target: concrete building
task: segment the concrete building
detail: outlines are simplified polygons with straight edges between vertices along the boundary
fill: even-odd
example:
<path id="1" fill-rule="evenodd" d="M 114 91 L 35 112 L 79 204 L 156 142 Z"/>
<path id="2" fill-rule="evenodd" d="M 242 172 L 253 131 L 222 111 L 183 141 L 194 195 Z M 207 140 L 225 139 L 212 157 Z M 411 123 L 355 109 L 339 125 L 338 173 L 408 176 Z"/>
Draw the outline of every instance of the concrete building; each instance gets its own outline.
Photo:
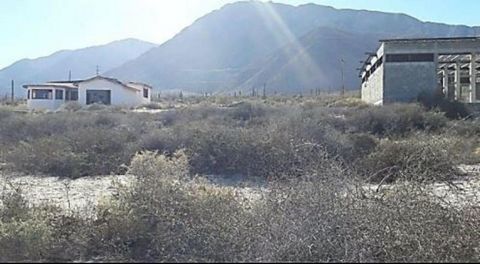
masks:
<path id="1" fill-rule="evenodd" d="M 36 84 L 24 85 L 24 88 L 27 89 L 27 107 L 31 110 L 56 110 L 62 105 L 67 102 L 76 102 L 83 106 L 96 103 L 108 105 L 113 105 L 127 107 L 134 107 L 151 102 L 152 87 L 146 84 L 132 82 L 128 83 L 124 83 L 116 79 L 100 76 L 96 76 L 87 80 L 47 82 L 43 84 Z"/>
<path id="2" fill-rule="evenodd" d="M 394 39 L 380 40 L 381 45 L 376 53 L 367 53 L 367 58 L 360 69 L 360 76 L 362 80 L 361 95 L 365 102 L 377 105 L 395 102 L 408 102 L 415 101 L 422 92 L 442 94 L 446 99 L 467 103 L 480 103 L 480 77 L 478 73 L 480 69 L 480 37 L 461 37 L 462 38 Z"/>

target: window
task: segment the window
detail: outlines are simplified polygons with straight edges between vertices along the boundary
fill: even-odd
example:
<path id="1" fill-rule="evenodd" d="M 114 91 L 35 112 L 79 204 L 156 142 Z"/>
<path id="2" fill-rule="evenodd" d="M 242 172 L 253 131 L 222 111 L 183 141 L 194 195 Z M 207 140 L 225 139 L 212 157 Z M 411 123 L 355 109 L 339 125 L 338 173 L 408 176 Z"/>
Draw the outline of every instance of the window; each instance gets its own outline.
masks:
<path id="1" fill-rule="evenodd" d="M 55 91 L 55 99 L 58 100 L 63 100 L 63 90 L 57 89 Z"/>
<path id="2" fill-rule="evenodd" d="M 28 89 L 27 92 L 27 99 L 30 99 L 30 89 Z"/>
<path id="3" fill-rule="evenodd" d="M 376 68 L 379 68 L 383 63 L 383 57 L 381 57 L 376 61 L 375 66 L 376 64 Z"/>
<path id="4" fill-rule="evenodd" d="M 52 99 L 52 95 L 53 91 L 50 89 L 33 89 L 32 92 L 32 99 L 39 99 L 46 100 L 50 100 Z"/>
<path id="5" fill-rule="evenodd" d="M 149 96 L 149 90 L 146 88 L 143 89 L 143 94 L 144 98 L 148 98 Z"/>
<path id="6" fill-rule="evenodd" d="M 78 101 L 78 91 L 76 90 L 67 89 L 65 93 L 65 100 L 70 101 Z"/>
<path id="7" fill-rule="evenodd" d="M 433 62 L 434 60 L 434 54 L 428 53 L 424 54 L 387 54 L 386 57 L 386 62 Z"/>

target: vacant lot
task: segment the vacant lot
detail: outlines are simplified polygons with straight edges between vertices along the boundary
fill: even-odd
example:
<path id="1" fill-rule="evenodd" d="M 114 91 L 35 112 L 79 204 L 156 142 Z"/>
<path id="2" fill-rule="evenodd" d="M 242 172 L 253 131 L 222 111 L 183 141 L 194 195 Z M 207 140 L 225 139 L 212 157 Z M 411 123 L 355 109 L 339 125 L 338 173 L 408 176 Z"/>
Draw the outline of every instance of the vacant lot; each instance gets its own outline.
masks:
<path id="1" fill-rule="evenodd" d="M 0 261 L 75 261 L 79 260 L 130 261 L 363 261 L 407 262 L 412 261 L 461 261 L 476 262 L 480 260 L 480 212 L 478 206 L 479 177 L 478 172 L 480 123 L 474 119 L 458 119 L 453 110 L 425 109 L 422 105 L 412 104 L 369 107 L 353 98 L 227 98 L 184 98 L 176 106 L 169 102 L 167 111 L 162 105 L 148 106 L 156 111 L 133 111 L 103 107 L 47 113 L 23 113 L 0 107 L 0 168 L 3 205 L 0 210 Z"/>

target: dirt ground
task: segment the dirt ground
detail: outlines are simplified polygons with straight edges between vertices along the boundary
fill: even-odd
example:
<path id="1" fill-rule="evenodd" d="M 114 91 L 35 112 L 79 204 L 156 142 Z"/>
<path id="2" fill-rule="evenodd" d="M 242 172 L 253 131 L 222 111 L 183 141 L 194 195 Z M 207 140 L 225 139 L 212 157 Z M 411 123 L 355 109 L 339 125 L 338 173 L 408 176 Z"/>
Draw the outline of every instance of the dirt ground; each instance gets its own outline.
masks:
<path id="1" fill-rule="evenodd" d="M 87 177 L 73 180 L 69 179 L 63 179 L 56 177 L 45 177 L 5 174 L 0 173 L 0 197 L 12 191 L 19 191 L 31 206 L 51 205 L 55 205 L 63 209 L 68 212 L 73 212 L 88 215 L 93 214 L 98 203 L 103 200 L 109 198 L 117 193 L 120 186 L 127 186 L 135 181 L 135 177 L 128 175 L 116 175 L 91 177 Z M 239 199 L 251 201 L 259 198 L 265 189 L 265 183 L 260 181 L 246 181 L 241 177 L 225 177 L 221 178 L 212 176 L 202 176 L 202 182 L 220 188 L 227 188 L 233 191 Z"/>
<path id="2" fill-rule="evenodd" d="M 131 184 L 136 179 L 132 176 L 119 175 L 115 176 L 107 176 L 89 177 L 73 180 L 54 177 L 45 177 L 4 174 L 0 170 L 0 197 L 9 192 L 17 190 L 22 194 L 31 205 L 54 204 L 67 211 L 90 215 L 95 212 L 96 205 L 103 199 L 107 199 L 116 194 L 119 186 L 125 186 Z M 462 170 L 469 175 L 465 179 L 459 180 L 450 185 L 442 183 L 428 185 L 425 190 L 441 199 L 447 204 L 458 206 L 480 202 L 480 165 L 474 166 L 461 166 Z M 253 201 L 261 198 L 268 190 L 266 182 L 260 180 L 256 181 L 246 180 L 240 176 L 228 177 L 202 176 L 205 182 L 219 188 L 228 188 L 234 191 L 239 198 L 243 200 Z M 375 195 L 380 195 L 393 186 L 382 186 L 377 193 L 378 185 L 369 185 L 365 187 Z"/>

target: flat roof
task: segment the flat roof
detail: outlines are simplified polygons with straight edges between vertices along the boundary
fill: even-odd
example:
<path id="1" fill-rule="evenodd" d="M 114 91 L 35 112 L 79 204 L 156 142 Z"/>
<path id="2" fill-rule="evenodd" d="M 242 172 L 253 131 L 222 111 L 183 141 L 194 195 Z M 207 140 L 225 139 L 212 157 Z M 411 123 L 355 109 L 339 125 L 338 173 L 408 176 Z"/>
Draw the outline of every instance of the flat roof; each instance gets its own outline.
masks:
<path id="1" fill-rule="evenodd" d="M 131 86 L 117 79 L 103 76 L 99 75 L 98 75 L 91 78 L 82 80 L 62 81 L 51 81 L 41 84 L 31 84 L 23 85 L 24 88 L 33 87 L 52 87 L 73 88 L 79 88 L 77 87 L 79 83 L 88 82 L 97 79 L 103 79 L 123 86 L 127 88 L 136 90 L 140 90 L 140 88 L 134 87 L 132 87 L 136 84 L 148 87 L 152 89 L 153 89 L 153 87 L 147 84 L 138 82 L 130 82 Z"/>
<path id="2" fill-rule="evenodd" d="M 69 84 L 65 83 L 64 84 L 60 83 L 46 83 L 44 84 L 33 84 L 23 85 L 23 88 L 27 89 L 30 87 L 35 87 L 60 88 L 65 88 L 78 89 L 78 87 L 77 86 L 73 84 Z"/>
<path id="3" fill-rule="evenodd" d="M 382 39 L 378 41 L 380 42 L 405 42 L 424 41 L 453 41 L 472 40 L 480 40 L 480 36 L 478 37 L 450 37 L 430 38 L 412 38 L 392 39 Z"/>

